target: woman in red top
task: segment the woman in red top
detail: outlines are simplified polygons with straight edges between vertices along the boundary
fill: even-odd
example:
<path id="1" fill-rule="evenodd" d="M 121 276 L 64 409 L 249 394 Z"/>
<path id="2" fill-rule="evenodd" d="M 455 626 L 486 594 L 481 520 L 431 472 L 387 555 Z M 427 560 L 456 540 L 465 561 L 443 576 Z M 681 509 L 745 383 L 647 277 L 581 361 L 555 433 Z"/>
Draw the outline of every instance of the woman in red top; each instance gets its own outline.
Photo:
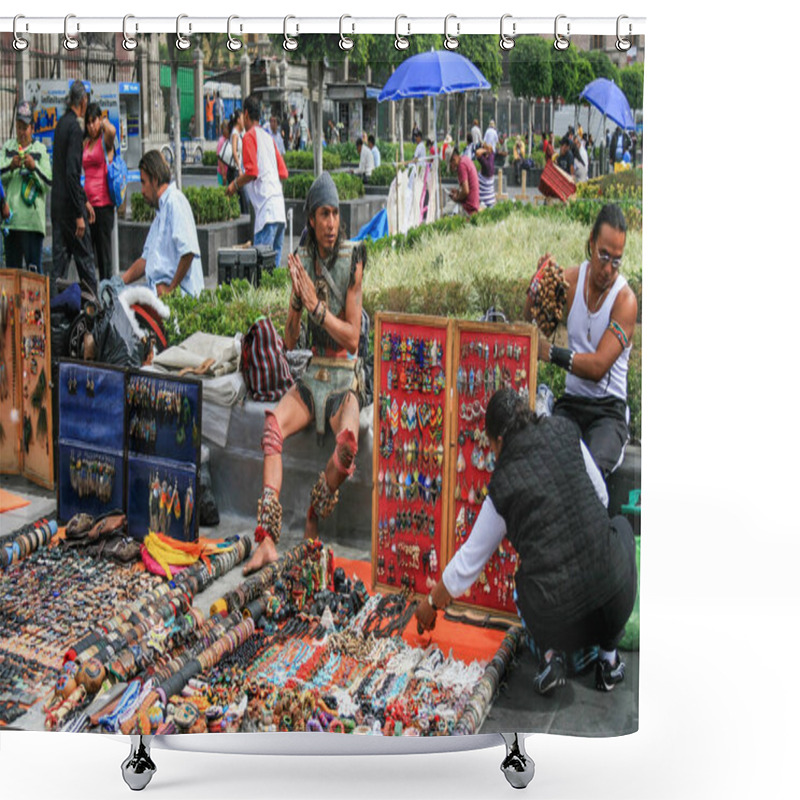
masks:
<path id="1" fill-rule="evenodd" d="M 85 115 L 85 134 L 83 152 L 83 167 L 85 178 L 86 207 L 99 280 L 109 279 L 112 274 L 112 236 L 115 208 L 108 188 L 108 163 L 114 157 L 115 127 L 102 113 L 98 103 L 89 103 Z"/>

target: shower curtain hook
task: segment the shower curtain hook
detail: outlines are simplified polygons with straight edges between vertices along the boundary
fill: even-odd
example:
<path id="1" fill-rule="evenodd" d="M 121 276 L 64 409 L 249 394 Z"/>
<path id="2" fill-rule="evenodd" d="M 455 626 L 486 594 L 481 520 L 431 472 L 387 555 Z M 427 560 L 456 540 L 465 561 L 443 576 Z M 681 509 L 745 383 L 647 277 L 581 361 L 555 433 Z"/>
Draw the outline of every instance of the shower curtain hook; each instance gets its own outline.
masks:
<path id="1" fill-rule="evenodd" d="M 182 19 L 188 18 L 188 14 L 179 14 L 176 19 L 176 36 L 175 47 L 179 50 L 183 51 L 188 49 L 191 45 L 190 40 L 181 33 L 180 24 Z M 189 30 L 191 33 L 191 23 L 189 23 Z"/>
<path id="2" fill-rule="evenodd" d="M 136 38 L 129 35 L 127 31 L 127 23 L 129 19 L 135 19 L 134 15 L 128 14 L 123 17 L 122 32 L 123 39 L 121 44 L 124 49 L 128 51 L 134 50 L 138 46 L 138 42 Z M 135 23 L 135 30 L 138 30 L 138 23 Z"/>
<path id="3" fill-rule="evenodd" d="M 17 30 L 17 26 L 18 20 L 25 19 L 25 15 L 17 14 L 13 20 L 13 41 L 12 43 L 15 50 L 22 51 L 26 49 L 29 45 L 28 40 L 20 36 Z M 25 23 L 25 30 L 29 29 L 27 23 Z"/>
<path id="4" fill-rule="evenodd" d="M 71 35 L 68 30 L 69 20 L 77 18 L 75 14 L 66 14 L 64 21 L 64 37 L 63 46 L 67 51 L 71 51 L 75 49 L 79 46 L 79 40 Z M 76 31 L 79 31 L 79 23 L 76 23 Z"/>
<path id="5" fill-rule="evenodd" d="M 511 14 L 504 14 L 500 20 L 500 46 L 502 50 L 509 51 L 515 46 L 516 27 L 516 23 L 512 21 L 512 31 L 511 35 L 506 34 L 504 29 L 505 21 L 508 19 L 513 19 Z"/>
<path id="6" fill-rule="evenodd" d="M 443 43 L 445 48 L 452 51 L 457 50 L 459 43 L 457 37 L 460 32 L 460 23 L 457 18 L 457 15 L 453 14 L 449 14 L 445 17 L 444 26 L 444 39 Z M 449 32 L 449 23 L 450 19 L 456 19 L 456 37 L 451 36 Z"/>
<path id="7" fill-rule="evenodd" d="M 344 21 L 353 19 L 350 15 L 341 15 L 339 22 L 339 37 L 340 35 L 339 47 L 344 51 L 349 51 L 354 47 L 354 43 L 352 39 L 344 35 L 343 31 Z M 355 25 L 351 22 L 351 32 L 354 32 Z"/>
<path id="8" fill-rule="evenodd" d="M 617 37 L 616 47 L 619 51 L 624 52 L 628 50 L 631 46 L 630 40 L 625 36 L 621 35 L 622 20 L 628 20 L 629 18 L 625 15 L 620 15 L 617 19 L 617 23 L 616 27 Z M 628 22 L 628 35 L 629 37 L 632 31 L 632 26 L 630 22 Z"/>
<path id="9" fill-rule="evenodd" d="M 555 35 L 554 48 L 559 51 L 566 50 L 570 44 L 569 35 L 570 37 L 570 22 L 567 20 L 566 27 L 566 35 L 564 35 L 559 32 L 559 20 L 568 18 L 564 14 L 560 14 L 555 17 L 554 30 Z"/>
<path id="10" fill-rule="evenodd" d="M 398 15 L 395 19 L 395 39 L 394 46 L 399 51 L 403 51 L 409 47 L 409 42 L 407 38 L 399 34 L 399 21 L 402 19 L 407 19 L 407 15 Z M 407 36 L 410 34 L 410 23 L 407 24 L 408 30 Z"/>
<path id="11" fill-rule="evenodd" d="M 289 36 L 287 28 L 289 20 L 293 20 L 297 19 L 293 15 L 289 15 L 284 18 L 283 33 L 284 37 L 283 48 L 287 51 L 293 51 L 297 49 L 298 45 L 297 39 Z M 296 26 L 296 32 L 299 32 L 299 26 Z"/>
<path id="12" fill-rule="evenodd" d="M 228 40 L 226 45 L 230 52 L 234 52 L 240 50 L 243 45 L 242 40 L 233 38 L 231 30 L 231 24 L 232 20 L 239 19 L 239 17 L 235 15 L 228 16 L 227 27 L 227 32 Z M 243 27 L 240 23 L 240 33 L 242 33 Z"/>

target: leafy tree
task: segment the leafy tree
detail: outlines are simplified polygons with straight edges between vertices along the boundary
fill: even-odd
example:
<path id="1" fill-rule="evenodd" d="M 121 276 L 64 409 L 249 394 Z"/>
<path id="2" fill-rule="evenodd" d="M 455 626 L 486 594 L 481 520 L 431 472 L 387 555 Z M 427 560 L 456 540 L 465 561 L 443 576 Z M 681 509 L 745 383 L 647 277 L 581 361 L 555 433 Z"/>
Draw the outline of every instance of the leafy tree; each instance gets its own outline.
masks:
<path id="1" fill-rule="evenodd" d="M 619 70 L 606 53 L 599 50 L 590 50 L 585 53 L 585 56 L 590 63 L 592 67 L 595 78 L 603 77 L 612 80 L 619 85 Z"/>
<path id="2" fill-rule="evenodd" d="M 641 63 L 635 63 L 620 70 L 620 87 L 628 100 L 630 106 L 634 110 L 643 108 L 643 85 L 644 65 Z"/>
<path id="3" fill-rule="evenodd" d="M 550 96 L 552 92 L 552 84 L 551 53 L 553 49 L 544 38 L 536 36 L 519 36 L 509 55 L 509 76 L 512 90 L 516 97 L 527 99 L 530 107 L 529 124 L 529 143 L 533 142 L 532 128 L 533 108 L 536 98 Z"/>

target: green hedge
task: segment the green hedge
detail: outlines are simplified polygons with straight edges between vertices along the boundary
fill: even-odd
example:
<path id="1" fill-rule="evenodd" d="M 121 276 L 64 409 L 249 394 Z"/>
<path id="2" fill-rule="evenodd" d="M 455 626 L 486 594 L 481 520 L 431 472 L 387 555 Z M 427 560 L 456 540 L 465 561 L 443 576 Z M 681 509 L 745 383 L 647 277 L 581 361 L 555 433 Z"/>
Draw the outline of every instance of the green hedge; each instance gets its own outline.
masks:
<path id="1" fill-rule="evenodd" d="M 204 150 L 202 157 L 202 164 L 205 166 L 217 166 L 218 157 L 216 151 L 212 150 Z"/>
<path id="2" fill-rule="evenodd" d="M 339 194 L 340 201 L 352 200 L 364 195 L 364 188 L 362 179 L 358 176 L 349 173 L 339 172 L 331 175 Z M 314 174 L 303 173 L 290 176 L 283 184 L 284 198 L 289 199 L 305 199 L 314 180 Z"/>
<path id="3" fill-rule="evenodd" d="M 314 158 L 313 151 L 309 150 L 304 151 L 300 150 L 294 150 L 292 151 L 287 151 L 284 157 L 285 163 L 289 169 L 304 170 L 314 170 Z M 323 169 L 329 171 L 337 169 L 341 166 L 341 158 L 337 152 L 331 152 L 331 148 L 323 148 Z"/>
<path id="4" fill-rule="evenodd" d="M 355 143 L 348 140 L 348 141 L 337 143 L 339 144 L 330 145 L 326 148 L 327 152 L 338 155 L 342 163 L 358 163 L 359 159 Z"/>
<path id="5" fill-rule="evenodd" d="M 196 224 L 206 224 L 238 219 L 240 213 L 240 209 L 238 196 L 228 197 L 223 187 L 186 187 L 183 192 L 189 202 Z M 132 219 L 136 222 L 149 222 L 153 220 L 155 215 L 154 209 L 147 205 L 141 193 L 136 193 L 131 196 Z"/>
<path id="6" fill-rule="evenodd" d="M 394 179 L 396 173 L 395 168 L 391 165 L 382 163 L 379 167 L 375 168 L 371 174 L 369 184 L 375 186 L 389 186 Z"/>
<path id="7" fill-rule="evenodd" d="M 531 155 L 531 159 L 535 167 L 539 169 L 543 169 L 545 165 L 546 161 L 544 152 L 540 149 L 535 149 Z"/>

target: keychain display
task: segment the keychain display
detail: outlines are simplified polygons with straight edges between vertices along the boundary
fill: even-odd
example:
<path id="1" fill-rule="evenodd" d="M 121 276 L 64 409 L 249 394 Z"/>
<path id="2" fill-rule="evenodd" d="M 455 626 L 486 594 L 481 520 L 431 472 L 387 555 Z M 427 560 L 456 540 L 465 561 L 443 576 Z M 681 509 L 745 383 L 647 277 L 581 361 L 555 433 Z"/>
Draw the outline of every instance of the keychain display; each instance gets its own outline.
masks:
<path id="1" fill-rule="evenodd" d="M 445 516 L 444 485 L 447 464 L 445 435 L 447 428 L 446 390 L 447 384 L 449 323 L 445 320 L 397 315 L 381 315 L 376 321 L 376 376 L 374 472 L 373 527 L 373 572 L 376 583 L 426 594 L 441 575 L 443 546 L 442 533 Z"/>
<path id="2" fill-rule="evenodd" d="M 452 549 L 453 555 L 469 537 L 483 502 L 488 495 L 488 486 L 496 463 L 485 428 L 485 415 L 489 399 L 500 388 L 509 387 L 530 401 L 530 387 L 536 385 L 536 353 L 537 341 L 530 326 L 483 323 L 457 323 L 455 345 L 455 427 L 456 461 L 451 484 L 454 511 Z M 518 555 L 508 540 L 504 539 L 498 550 L 487 563 L 478 580 L 461 599 L 467 603 L 515 614 L 513 598 L 514 578 L 518 563 Z"/>

